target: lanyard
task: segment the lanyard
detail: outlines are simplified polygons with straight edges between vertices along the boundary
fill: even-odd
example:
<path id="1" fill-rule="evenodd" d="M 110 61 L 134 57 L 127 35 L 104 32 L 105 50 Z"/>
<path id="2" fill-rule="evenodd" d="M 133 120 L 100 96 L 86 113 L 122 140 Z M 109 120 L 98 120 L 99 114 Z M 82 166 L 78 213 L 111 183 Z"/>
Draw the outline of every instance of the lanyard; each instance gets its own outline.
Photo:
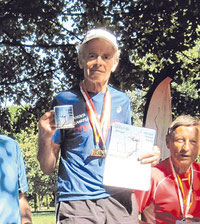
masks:
<path id="1" fill-rule="evenodd" d="M 193 178 L 193 168 L 191 165 L 191 179 L 189 174 L 189 181 L 190 187 L 187 197 L 184 193 L 184 191 L 182 183 L 179 176 L 176 173 L 172 163 L 171 158 L 170 159 L 170 163 L 173 174 L 175 178 L 175 181 L 177 186 L 179 198 L 180 205 L 181 207 L 181 211 L 184 219 L 186 217 L 190 208 L 192 204 L 192 194 Z M 184 210 L 184 205 L 186 205 L 185 209 Z"/>
<path id="2" fill-rule="evenodd" d="M 99 145 L 99 143 L 101 143 L 104 151 L 105 149 L 105 143 L 108 132 L 109 127 L 110 123 L 111 109 L 111 96 L 107 86 L 104 98 L 103 109 L 100 120 L 99 120 L 97 112 L 92 100 L 84 86 L 84 82 L 81 82 L 80 85 L 80 90 L 86 102 L 86 106 L 88 111 L 88 115 L 93 131 L 95 139 L 95 143 L 96 149 Z"/>

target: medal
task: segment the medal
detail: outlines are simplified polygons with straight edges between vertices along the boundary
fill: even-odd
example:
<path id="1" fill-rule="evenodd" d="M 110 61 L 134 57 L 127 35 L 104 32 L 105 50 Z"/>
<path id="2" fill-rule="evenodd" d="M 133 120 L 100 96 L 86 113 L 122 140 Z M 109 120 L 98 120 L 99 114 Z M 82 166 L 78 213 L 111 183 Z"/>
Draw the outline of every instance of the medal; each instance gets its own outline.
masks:
<path id="1" fill-rule="evenodd" d="M 193 219 L 193 216 L 191 214 L 187 214 L 185 217 L 185 219 L 190 218 L 188 219 Z"/>
<path id="2" fill-rule="evenodd" d="M 94 157 L 105 157 L 106 155 L 105 150 L 99 149 L 101 148 L 95 148 L 97 149 L 92 149 L 91 152 L 91 156 Z"/>
<path id="3" fill-rule="evenodd" d="M 190 214 L 185 215 L 185 216 L 186 217 L 181 220 L 177 220 L 176 223 L 177 224 L 184 224 L 189 222 L 190 224 L 191 222 L 196 224 L 200 224 L 200 222 L 196 221 L 194 220 L 196 219 L 193 220 L 194 217 Z"/>
<path id="4" fill-rule="evenodd" d="M 96 109 L 92 100 L 84 86 L 84 82 L 80 82 L 80 90 L 86 102 L 86 105 L 88 113 L 89 120 L 94 134 L 95 147 L 96 148 L 91 150 L 91 156 L 98 157 L 105 157 L 106 153 L 106 149 L 105 144 L 106 139 L 110 125 L 111 109 L 111 96 L 107 86 L 104 98 L 103 107 L 103 111 L 101 115 L 100 120 L 99 118 Z"/>
<path id="5" fill-rule="evenodd" d="M 190 187 L 189 192 L 187 196 L 184 193 L 184 191 L 180 177 L 176 174 L 175 170 L 172 163 L 171 158 L 170 159 L 170 163 L 173 175 L 174 176 L 177 187 L 179 199 L 180 207 L 181 207 L 181 211 L 183 219 L 183 220 L 187 218 L 191 218 L 192 216 L 192 215 L 187 213 L 189 213 L 189 210 L 193 202 L 192 200 L 193 176 L 193 168 L 191 164 L 191 170 L 189 176 L 189 181 Z M 190 177 L 191 175 L 191 179 Z"/>

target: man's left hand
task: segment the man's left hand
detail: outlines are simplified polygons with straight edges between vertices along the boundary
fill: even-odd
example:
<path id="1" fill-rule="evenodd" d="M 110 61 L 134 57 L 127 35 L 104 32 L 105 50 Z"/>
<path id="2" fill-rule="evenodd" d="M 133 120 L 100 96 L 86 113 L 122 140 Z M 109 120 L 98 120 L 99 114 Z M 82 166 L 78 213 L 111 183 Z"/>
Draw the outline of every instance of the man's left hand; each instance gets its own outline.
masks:
<path id="1" fill-rule="evenodd" d="M 157 165 L 160 161 L 161 151 L 159 147 L 157 146 L 153 146 L 153 148 L 151 152 L 140 157 L 139 160 L 143 164 L 151 163 L 152 167 L 153 166 Z"/>

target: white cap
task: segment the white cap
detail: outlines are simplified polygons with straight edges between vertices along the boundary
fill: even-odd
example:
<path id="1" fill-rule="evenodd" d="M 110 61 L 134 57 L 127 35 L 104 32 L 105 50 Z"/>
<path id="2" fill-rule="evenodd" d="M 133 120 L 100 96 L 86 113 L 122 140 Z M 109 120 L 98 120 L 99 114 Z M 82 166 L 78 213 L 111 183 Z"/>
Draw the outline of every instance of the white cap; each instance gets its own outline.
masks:
<path id="1" fill-rule="evenodd" d="M 116 51 L 118 51 L 118 46 L 116 37 L 108 31 L 104 29 L 98 28 L 97 29 L 93 29 L 87 32 L 85 37 L 79 48 L 83 46 L 84 44 L 93 39 L 100 38 L 104 39 L 108 41 L 112 44 Z"/>

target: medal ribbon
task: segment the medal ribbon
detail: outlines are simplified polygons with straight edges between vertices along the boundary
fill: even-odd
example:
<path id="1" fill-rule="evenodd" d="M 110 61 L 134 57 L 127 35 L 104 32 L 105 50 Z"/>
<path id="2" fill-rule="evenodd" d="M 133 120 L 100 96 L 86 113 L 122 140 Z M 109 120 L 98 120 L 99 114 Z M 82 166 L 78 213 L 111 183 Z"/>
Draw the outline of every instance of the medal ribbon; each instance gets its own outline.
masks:
<path id="1" fill-rule="evenodd" d="M 186 218 L 187 215 L 190 208 L 192 204 L 192 194 L 193 178 L 193 168 L 191 165 L 191 173 L 189 175 L 189 180 L 190 188 L 187 197 L 185 196 L 183 186 L 180 178 L 176 173 L 172 163 L 171 159 L 170 157 L 170 162 L 172 171 L 175 178 L 175 179 L 177 186 L 179 198 L 180 205 L 181 207 L 181 211 L 184 218 Z M 185 204 L 185 208 L 184 210 L 184 206 Z"/>
<path id="2" fill-rule="evenodd" d="M 104 98 L 103 109 L 103 111 L 100 120 L 99 120 L 97 112 L 93 102 L 87 91 L 84 86 L 84 82 L 81 82 L 80 85 L 80 90 L 86 102 L 86 106 L 88 111 L 88 115 L 93 131 L 94 134 L 96 147 L 98 147 L 100 142 L 100 140 L 104 151 L 105 149 L 105 143 L 108 132 L 109 127 L 110 123 L 111 109 L 111 96 L 107 86 Z"/>

